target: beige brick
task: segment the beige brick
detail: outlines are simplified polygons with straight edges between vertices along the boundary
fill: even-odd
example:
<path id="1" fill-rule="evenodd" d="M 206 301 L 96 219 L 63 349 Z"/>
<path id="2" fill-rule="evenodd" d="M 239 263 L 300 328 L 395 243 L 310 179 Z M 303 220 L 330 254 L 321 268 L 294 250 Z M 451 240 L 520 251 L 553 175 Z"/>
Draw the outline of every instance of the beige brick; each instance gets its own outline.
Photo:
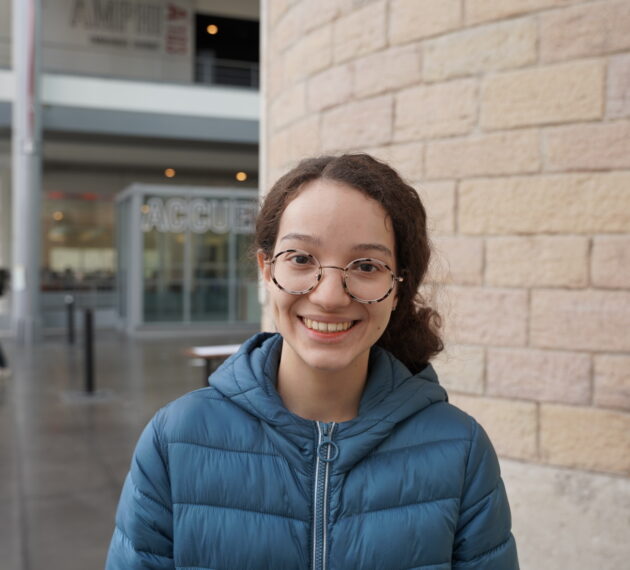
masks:
<path id="1" fill-rule="evenodd" d="M 423 178 L 424 168 L 424 145 L 421 143 L 411 143 L 395 144 L 390 146 L 387 160 L 399 173 L 405 180 L 414 180 Z"/>
<path id="2" fill-rule="evenodd" d="M 526 290 L 480 288 L 474 287 L 453 287 L 447 288 L 447 297 L 451 307 L 443 312 L 446 319 L 445 331 L 449 341 L 466 344 L 482 344 L 502 346 L 524 346 L 527 340 L 527 294 Z"/>
<path id="3" fill-rule="evenodd" d="M 308 80 L 307 87 L 307 106 L 310 111 L 320 111 L 341 104 L 346 103 L 350 100 L 352 85 L 352 76 L 351 67 L 347 64 L 330 68 L 314 76 Z"/>
<path id="4" fill-rule="evenodd" d="M 437 3 L 433 0 L 393 0 L 390 7 L 389 38 L 391 43 L 397 44 L 432 36 L 437 35 L 456 28 L 460 26 L 462 21 L 461 6 L 460 0 L 441 0 Z"/>
<path id="5" fill-rule="evenodd" d="M 453 394 L 448 398 L 452 403 L 475 418 L 484 428 L 488 434 L 498 454 L 502 456 L 518 459 L 537 459 L 537 407 L 536 403 L 490 398 L 485 398 Z"/>
<path id="6" fill-rule="evenodd" d="M 607 117 L 614 118 L 630 117 L 630 54 L 625 54 L 617 57 L 611 58 L 608 71 L 607 94 Z"/>
<path id="7" fill-rule="evenodd" d="M 441 81 L 449 78 L 519 67 L 535 62 L 537 57 L 536 47 L 537 35 L 536 23 L 534 19 L 522 19 L 515 21 L 489 25 L 457 32 L 425 42 L 424 77 L 425 81 Z"/>
<path id="8" fill-rule="evenodd" d="M 284 53 L 285 65 L 284 75 L 286 84 L 291 84 L 301 80 L 327 67 L 331 64 L 333 55 L 332 48 L 332 26 L 328 25 L 318 29 L 301 38 L 296 42 Z"/>
<path id="9" fill-rule="evenodd" d="M 368 142 L 375 145 L 387 143 L 391 140 L 392 130 L 393 99 L 389 96 L 382 96 L 374 98 L 339 106 L 323 115 L 322 138 L 323 149 L 327 152 L 334 151 L 341 151 L 362 148 Z"/>
<path id="10" fill-rule="evenodd" d="M 486 246 L 485 283 L 492 286 L 523 287 L 541 286 L 546 287 L 583 287 L 588 286 L 589 238 L 577 236 L 524 236 L 522 237 L 499 237 L 487 239 Z"/>
<path id="11" fill-rule="evenodd" d="M 482 395 L 484 388 L 484 347 L 451 344 L 434 359 L 432 363 L 438 375 L 440 383 L 450 392 L 461 392 Z"/>
<path id="12" fill-rule="evenodd" d="M 277 23 L 271 29 L 269 35 L 269 48 L 271 57 L 274 57 L 285 50 L 291 45 L 300 37 L 302 30 L 304 3 L 294 3 L 291 7 L 287 9 Z"/>
<path id="13" fill-rule="evenodd" d="M 596 405 L 630 410 L 630 355 L 607 355 L 603 354 L 595 356 L 594 393 L 594 400 Z"/>
<path id="14" fill-rule="evenodd" d="M 518 555 L 520 566 L 523 570 L 623 570 L 628 564 L 628 514 L 630 510 L 630 479 L 613 474 L 571 469 L 527 462 L 501 459 L 501 473 L 506 487 L 511 509 L 514 535 L 518 544 Z"/>
<path id="15" fill-rule="evenodd" d="M 540 414 L 540 441 L 542 458 L 549 463 L 575 468 L 611 472 L 622 474 L 630 474 L 630 414 L 599 409 L 548 404 L 542 404 Z"/>
<path id="16" fill-rule="evenodd" d="M 307 31 L 317 28 L 332 21 L 342 14 L 344 6 L 344 2 L 337 0 L 317 0 L 317 2 L 307 1 L 303 1 L 303 21 L 302 25 L 304 30 Z"/>
<path id="17" fill-rule="evenodd" d="M 546 149 L 547 169 L 552 170 L 605 170 L 630 168 L 630 121 L 620 121 L 611 123 L 576 125 L 547 129 L 544 135 Z"/>
<path id="18" fill-rule="evenodd" d="M 533 346 L 577 350 L 630 351 L 630 291 L 607 291 L 591 290 L 577 291 L 555 290 L 532 290 L 530 342 Z"/>
<path id="19" fill-rule="evenodd" d="M 613 172 L 608 173 L 579 174 L 468 180 L 460 183 L 459 198 L 459 230 L 464 233 L 475 234 L 554 233 L 597 233 L 626 232 L 630 226 L 630 172 Z"/>
<path id="20" fill-rule="evenodd" d="M 445 83 L 415 87 L 401 91 L 396 97 L 395 139 L 399 141 L 414 140 L 443 136 L 469 133 L 476 122 L 477 106 L 476 98 L 477 92 L 476 80 L 464 79 Z"/>
<path id="21" fill-rule="evenodd" d="M 422 54 L 420 46 L 415 44 L 395 47 L 366 56 L 354 62 L 354 94 L 358 97 L 364 97 L 403 87 L 418 82 L 421 76 L 422 62 Z"/>
<path id="22" fill-rule="evenodd" d="M 484 128 L 496 129 L 541 124 L 550 124 L 601 118 L 603 111 L 604 73 L 604 62 L 595 60 L 574 62 L 538 68 L 508 72 L 487 77 L 483 85 L 481 109 L 481 123 Z"/>
<path id="23" fill-rule="evenodd" d="M 455 183 L 450 181 L 442 181 L 444 182 L 416 184 L 415 186 L 427 212 L 427 224 L 430 234 L 443 235 L 453 233 L 455 228 L 455 196 L 456 192 Z"/>
<path id="24" fill-rule="evenodd" d="M 287 129 L 287 148 L 286 150 L 288 162 L 294 164 L 304 158 L 316 155 L 320 153 L 321 142 L 320 125 L 320 116 L 315 114 L 311 115 L 292 124 Z"/>
<path id="25" fill-rule="evenodd" d="M 630 2 L 608 1 L 587 4 L 541 14 L 540 21 L 540 44 L 541 60 L 546 61 L 562 60 L 601 55 L 630 48 Z"/>
<path id="26" fill-rule="evenodd" d="M 276 130 L 283 127 L 289 123 L 304 115 L 306 110 L 306 90 L 304 82 L 300 82 L 287 89 L 280 94 L 276 100 L 271 103 L 270 115 L 271 129 Z"/>
<path id="27" fill-rule="evenodd" d="M 490 349 L 488 353 L 487 376 L 487 390 L 489 395 L 505 397 L 576 404 L 589 404 L 591 395 L 591 364 L 589 355 L 572 352 L 560 352 L 531 349 Z"/>
<path id="28" fill-rule="evenodd" d="M 281 53 L 274 57 L 274 63 L 272 66 L 266 61 L 262 63 L 262 72 L 265 76 L 266 82 L 266 99 L 264 103 L 268 108 L 271 101 L 275 101 L 283 91 L 285 87 L 285 79 L 284 57 Z"/>
<path id="29" fill-rule="evenodd" d="M 289 164 L 289 147 L 288 130 L 284 129 L 274 133 L 267 138 L 267 159 L 269 170 L 283 169 Z M 274 183 L 276 178 L 272 179 Z"/>
<path id="30" fill-rule="evenodd" d="M 534 172 L 540 170 L 540 158 L 538 132 L 530 130 L 520 130 L 511 132 L 504 132 L 428 143 L 426 158 L 426 173 L 428 178 L 458 178 L 488 175 L 499 175 Z"/>
<path id="31" fill-rule="evenodd" d="M 269 23 L 273 25 L 284 15 L 289 8 L 293 1 L 294 0 L 272 0 L 267 3 L 268 11 Z"/>
<path id="32" fill-rule="evenodd" d="M 483 239 L 477 238 L 454 236 L 435 237 L 433 241 L 434 249 L 434 258 L 430 278 L 441 283 L 451 283 L 461 285 L 480 285 L 482 281 L 483 261 Z"/>
<path id="33" fill-rule="evenodd" d="M 623 236 L 596 236 L 593 243 L 591 269 L 592 282 L 594 286 L 608 288 L 626 288 L 630 289 L 630 235 Z"/>
<path id="34" fill-rule="evenodd" d="M 466 0 L 465 5 L 466 23 L 468 24 L 501 19 L 522 14 L 534 12 L 543 9 L 557 7 L 580 2 L 584 0 L 503 0 L 499 1 L 495 0 Z"/>
<path id="35" fill-rule="evenodd" d="M 380 1 L 371 3 L 337 20 L 334 25 L 334 62 L 342 62 L 380 49 L 386 45 L 386 1 Z"/>

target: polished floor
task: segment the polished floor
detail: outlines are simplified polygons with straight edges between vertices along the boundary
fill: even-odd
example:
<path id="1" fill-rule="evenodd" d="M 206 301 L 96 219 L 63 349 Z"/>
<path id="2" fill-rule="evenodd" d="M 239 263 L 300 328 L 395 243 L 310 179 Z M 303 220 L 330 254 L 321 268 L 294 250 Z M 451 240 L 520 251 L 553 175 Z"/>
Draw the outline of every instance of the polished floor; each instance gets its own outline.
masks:
<path id="1" fill-rule="evenodd" d="M 95 366 L 96 396 L 89 398 L 84 396 L 83 353 L 81 345 L 69 346 L 62 337 L 45 339 L 29 349 L 3 339 L 2 345 L 12 371 L 10 379 L 0 379 L 0 570 L 90 570 L 103 568 L 111 533 L 117 501 L 137 437 L 154 412 L 167 402 L 203 384 L 203 367 L 183 354 L 187 347 L 203 344 L 227 344 L 241 341 L 247 334 L 201 338 L 135 340 L 109 332 L 97 333 L 95 348 Z"/>

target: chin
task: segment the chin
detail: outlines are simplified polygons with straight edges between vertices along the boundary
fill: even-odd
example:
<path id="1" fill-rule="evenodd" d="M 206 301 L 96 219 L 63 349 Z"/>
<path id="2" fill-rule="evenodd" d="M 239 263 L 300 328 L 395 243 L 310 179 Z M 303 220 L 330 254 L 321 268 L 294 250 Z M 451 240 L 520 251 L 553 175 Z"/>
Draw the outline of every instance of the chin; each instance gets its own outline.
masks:
<path id="1" fill-rule="evenodd" d="M 361 353 L 344 355 L 338 351 L 330 350 L 330 348 L 319 350 L 311 350 L 300 351 L 296 354 L 310 369 L 331 373 L 340 372 L 357 366 L 369 357 L 369 349 Z"/>

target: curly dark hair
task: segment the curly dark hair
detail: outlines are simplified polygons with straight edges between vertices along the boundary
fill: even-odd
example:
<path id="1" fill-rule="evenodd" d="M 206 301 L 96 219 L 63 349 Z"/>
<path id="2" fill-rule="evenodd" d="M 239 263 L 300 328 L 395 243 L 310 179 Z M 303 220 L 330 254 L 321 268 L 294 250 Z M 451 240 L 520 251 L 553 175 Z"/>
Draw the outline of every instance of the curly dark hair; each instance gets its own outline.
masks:
<path id="1" fill-rule="evenodd" d="M 325 156 L 305 159 L 276 182 L 266 196 L 256 220 L 255 245 L 268 259 L 273 255 L 281 216 L 288 203 L 297 196 L 306 183 L 320 178 L 346 184 L 360 191 L 380 204 L 390 217 L 394 229 L 398 272 L 405 280 L 397 286 L 398 303 L 385 331 L 376 344 L 390 351 L 414 373 L 424 368 L 429 360 L 443 349 L 443 342 L 440 335 L 441 317 L 426 301 L 418 290 L 426 275 L 431 254 L 431 246 L 427 233 L 425 209 L 416 191 L 402 180 L 399 174 L 391 167 L 367 154 L 345 154 L 340 156 Z"/>

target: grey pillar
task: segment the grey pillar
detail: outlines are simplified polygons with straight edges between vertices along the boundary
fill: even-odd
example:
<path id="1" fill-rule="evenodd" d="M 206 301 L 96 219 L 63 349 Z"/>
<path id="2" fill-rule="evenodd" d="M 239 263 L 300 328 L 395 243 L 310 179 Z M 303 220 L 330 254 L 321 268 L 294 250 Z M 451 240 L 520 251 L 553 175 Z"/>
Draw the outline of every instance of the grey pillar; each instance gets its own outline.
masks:
<path id="1" fill-rule="evenodd" d="M 13 101 L 12 140 L 12 286 L 13 299 L 12 308 L 12 323 L 14 332 L 18 340 L 31 343 L 37 336 L 40 321 L 39 304 L 40 271 L 42 152 L 41 147 L 42 137 L 40 91 L 41 29 L 41 0 L 12 0 L 13 27 L 12 36 L 13 68 L 15 80 L 15 97 Z"/>

